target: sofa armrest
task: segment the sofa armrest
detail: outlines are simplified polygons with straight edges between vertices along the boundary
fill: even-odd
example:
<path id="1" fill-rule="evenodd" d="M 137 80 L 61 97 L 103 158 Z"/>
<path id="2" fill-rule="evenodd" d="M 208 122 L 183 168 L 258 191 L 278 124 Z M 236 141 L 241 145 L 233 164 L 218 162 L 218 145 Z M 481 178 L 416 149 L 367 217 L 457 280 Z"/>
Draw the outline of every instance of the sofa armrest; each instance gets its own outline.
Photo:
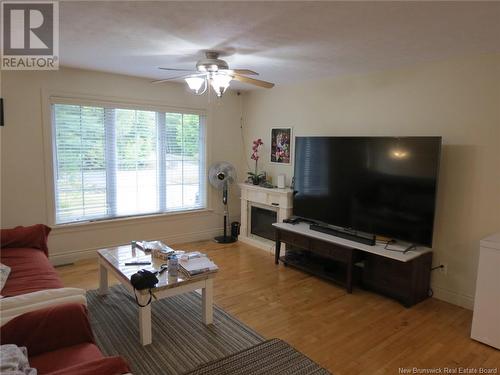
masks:
<path id="1" fill-rule="evenodd" d="M 79 303 L 87 306 L 86 294 L 85 290 L 77 288 L 57 288 L 33 292 L 11 297 L 8 297 L 0 299 L 0 326 L 4 325 L 8 322 L 16 317 L 29 312 L 42 309 L 50 306 L 61 305 L 71 303 Z"/>
<path id="2" fill-rule="evenodd" d="M 93 335 L 88 318 L 86 307 L 80 304 L 72 303 L 69 304 L 53 306 L 34 311 L 28 312 L 13 319 L 0 328 L 0 338 L 1 344 L 15 344 L 19 346 L 26 346 L 31 357 L 39 354 L 82 343 L 95 343 Z"/>
<path id="3" fill-rule="evenodd" d="M 73 296 L 86 296 L 86 290 L 78 288 L 62 287 L 64 288 L 48 289 L 7 297 L 0 299 L 0 307 L 2 311 L 14 309 L 42 302 L 49 302 L 58 299 Z"/>
<path id="4" fill-rule="evenodd" d="M 93 375 L 97 374 L 102 375 L 113 375 L 130 373 L 130 369 L 127 363 L 122 357 L 117 356 L 115 357 L 108 357 L 87 362 L 82 363 L 63 369 L 47 374 L 48 375 Z"/>

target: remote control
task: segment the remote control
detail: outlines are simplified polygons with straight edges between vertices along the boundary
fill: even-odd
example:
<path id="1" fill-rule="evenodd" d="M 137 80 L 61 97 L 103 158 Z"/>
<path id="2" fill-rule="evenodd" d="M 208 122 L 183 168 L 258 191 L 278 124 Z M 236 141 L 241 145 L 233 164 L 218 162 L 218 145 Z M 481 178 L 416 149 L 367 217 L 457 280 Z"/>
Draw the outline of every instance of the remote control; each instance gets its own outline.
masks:
<path id="1" fill-rule="evenodd" d="M 151 263 L 152 262 L 148 262 L 144 261 L 145 262 L 126 262 L 125 265 L 126 266 L 143 265 L 150 265 Z"/>

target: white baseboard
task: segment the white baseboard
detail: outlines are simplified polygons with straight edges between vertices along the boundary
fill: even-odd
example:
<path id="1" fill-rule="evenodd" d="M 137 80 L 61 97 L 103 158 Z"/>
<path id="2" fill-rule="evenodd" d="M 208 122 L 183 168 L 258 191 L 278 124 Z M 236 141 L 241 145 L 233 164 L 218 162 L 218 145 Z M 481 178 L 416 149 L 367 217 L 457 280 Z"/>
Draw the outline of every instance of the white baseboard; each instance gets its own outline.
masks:
<path id="1" fill-rule="evenodd" d="M 434 298 L 471 310 L 473 310 L 474 304 L 474 297 L 472 296 L 463 294 L 448 290 L 444 288 L 433 285 L 431 285 L 434 294 L 433 295 Z"/>
<path id="2" fill-rule="evenodd" d="M 253 238 L 240 235 L 238 238 L 238 240 L 245 243 L 253 246 L 260 249 L 272 254 L 274 254 L 274 244 L 272 241 L 262 240 L 253 239 Z"/>
<path id="3" fill-rule="evenodd" d="M 54 266 L 73 263 L 78 260 L 93 258 L 97 257 L 97 250 L 103 248 L 123 245 L 123 243 L 108 243 L 96 248 L 90 248 L 56 254 L 49 255 L 49 259 Z M 210 239 L 222 233 L 223 227 L 218 229 L 213 229 L 202 231 L 172 235 L 167 237 L 159 238 L 157 239 L 167 244 L 172 243 L 178 243 L 200 241 Z"/>

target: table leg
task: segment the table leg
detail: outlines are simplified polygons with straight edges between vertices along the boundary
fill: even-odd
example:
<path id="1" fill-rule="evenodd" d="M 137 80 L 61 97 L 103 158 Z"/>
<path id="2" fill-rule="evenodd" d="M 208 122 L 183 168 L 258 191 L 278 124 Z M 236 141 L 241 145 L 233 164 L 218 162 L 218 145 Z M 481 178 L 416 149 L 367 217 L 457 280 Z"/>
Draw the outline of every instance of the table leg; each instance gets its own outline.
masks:
<path id="1" fill-rule="evenodd" d="M 353 260 L 353 252 L 351 249 L 349 252 L 349 257 L 347 265 L 347 273 L 346 288 L 348 293 L 352 293 L 352 279 L 353 265 L 354 267 Z"/>
<path id="2" fill-rule="evenodd" d="M 148 306 L 143 307 L 139 307 L 139 321 L 140 341 L 143 346 L 148 345 L 152 343 L 152 334 L 151 311 L 151 304 L 146 305 Z"/>
<path id="3" fill-rule="evenodd" d="M 99 293 L 100 295 L 104 295 L 108 294 L 108 272 L 106 267 L 100 262 L 102 262 L 99 258 Z"/>
<path id="4" fill-rule="evenodd" d="M 202 320 L 205 325 L 213 324 L 213 280 L 207 278 L 205 286 L 202 290 Z"/>
<path id="5" fill-rule="evenodd" d="M 275 244 L 275 264 L 279 264 L 280 251 L 281 247 L 281 241 L 278 239 L 276 239 Z"/>

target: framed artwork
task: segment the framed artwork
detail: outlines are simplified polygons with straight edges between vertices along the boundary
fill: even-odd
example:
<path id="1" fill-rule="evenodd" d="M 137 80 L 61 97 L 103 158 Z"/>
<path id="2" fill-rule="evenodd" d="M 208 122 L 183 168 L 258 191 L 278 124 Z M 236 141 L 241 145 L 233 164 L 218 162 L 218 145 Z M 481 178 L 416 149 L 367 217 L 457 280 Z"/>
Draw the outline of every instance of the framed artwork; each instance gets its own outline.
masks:
<path id="1" fill-rule="evenodd" d="M 271 163 L 286 164 L 291 164 L 291 158 L 292 136 L 292 127 L 286 128 L 271 128 L 271 134 L 270 151 L 271 149 L 270 161 Z"/>

